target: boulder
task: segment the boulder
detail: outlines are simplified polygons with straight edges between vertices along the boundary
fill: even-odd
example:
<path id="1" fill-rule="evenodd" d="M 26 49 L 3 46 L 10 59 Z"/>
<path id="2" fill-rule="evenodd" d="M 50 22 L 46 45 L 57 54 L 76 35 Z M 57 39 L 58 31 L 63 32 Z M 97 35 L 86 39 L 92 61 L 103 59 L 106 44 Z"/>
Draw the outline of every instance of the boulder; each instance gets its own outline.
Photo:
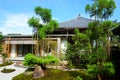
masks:
<path id="1" fill-rule="evenodd" d="M 33 78 L 39 78 L 44 76 L 44 73 L 41 67 L 42 66 L 36 66 L 34 71 L 33 72 Z"/>

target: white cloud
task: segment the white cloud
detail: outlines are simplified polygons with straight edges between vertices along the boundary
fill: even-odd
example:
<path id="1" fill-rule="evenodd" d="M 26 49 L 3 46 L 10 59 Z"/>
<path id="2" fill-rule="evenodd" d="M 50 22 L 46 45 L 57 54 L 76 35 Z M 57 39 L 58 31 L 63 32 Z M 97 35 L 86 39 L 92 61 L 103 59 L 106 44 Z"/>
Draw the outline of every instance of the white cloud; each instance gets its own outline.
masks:
<path id="1" fill-rule="evenodd" d="M 4 20 L 0 23 L 0 30 L 3 34 L 16 33 L 27 34 L 31 34 L 32 32 L 32 28 L 29 27 L 27 23 L 28 20 L 31 16 L 29 14 L 25 14 L 21 13 L 23 14 L 8 14 L 6 15 Z"/>
<path id="2" fill-rule="evenodd" d="M 32 34 L 32 28 L 29 27 L 27 23 L 28 19 L 32 17 L 32 16 L 36 16 L 32 14 L 26 14 L 22 13 L 18 14 L 10 14 L 6 13 L 8 14 L 3 15 L 4 17 L 4 21 L 3 19 L 0 23 L 0 33 L 1 31 L 4 35 L 12 33 L 16 34 L 14 33 L 16 33 L 20 34 L 18 33 L 23 34 Z M 53 18 L 53 19 L 58 20 L 57 18 Z M 41 22 L 42 24 L 42 21 Z"/>

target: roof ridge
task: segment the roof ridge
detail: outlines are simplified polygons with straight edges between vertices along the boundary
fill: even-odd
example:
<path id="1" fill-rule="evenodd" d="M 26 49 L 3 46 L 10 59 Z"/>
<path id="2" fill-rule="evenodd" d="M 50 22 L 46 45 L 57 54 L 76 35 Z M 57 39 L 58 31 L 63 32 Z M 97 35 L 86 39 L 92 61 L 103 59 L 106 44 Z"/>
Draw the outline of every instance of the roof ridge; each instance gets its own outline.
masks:
<path id="1" fill-rule="evenodd" d="M 86 19 L 87 20 L 92 20 L 84 17 L 82 17 L 80 16 L 80 18 Z"/>
<path id="2" fill-rule="evenodd" d="M 94 21 L 94 20 L 83 17 L 80 16 L 75 18 L 62 22 L 60 22 L 60 24 L 63 23 L 71 21 L 82 18 L 82 19 L 91 20 L 89 21 Z"/>

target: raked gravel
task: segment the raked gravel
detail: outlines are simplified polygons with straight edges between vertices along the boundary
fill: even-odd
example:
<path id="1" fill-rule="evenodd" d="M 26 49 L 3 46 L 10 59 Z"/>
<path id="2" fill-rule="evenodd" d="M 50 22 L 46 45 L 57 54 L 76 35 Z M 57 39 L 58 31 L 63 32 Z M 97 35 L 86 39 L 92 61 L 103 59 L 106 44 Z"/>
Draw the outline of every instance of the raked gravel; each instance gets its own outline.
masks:
<path id="1" fill-rule="evenodd" d="M 27 68 L 22 67 L 18 67 L 14 66 L 14 64 L 11 65 L 2 67 L 0 67 L 0 80 L 12 80 L 13 77 L 19 74 L 24 72 L 26 69 Z M 4 68 L 11 69 L 15 69 L 15 71 L 11 73 L 1 73 L 1 70 Z"/>

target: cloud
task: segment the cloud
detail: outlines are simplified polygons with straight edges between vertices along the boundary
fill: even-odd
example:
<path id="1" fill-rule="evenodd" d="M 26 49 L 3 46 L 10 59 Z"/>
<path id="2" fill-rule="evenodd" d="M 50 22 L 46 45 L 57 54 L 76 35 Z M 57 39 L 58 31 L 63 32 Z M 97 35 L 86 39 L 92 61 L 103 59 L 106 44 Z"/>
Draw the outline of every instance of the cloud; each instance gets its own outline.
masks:
<path id="1" fill-rule="evenodd" d="M 2 16 L 4 16 L 4 20 L 3 18 L 1 22 L 0 20 L 0 33 L 1 31 L 4 35 L 11 34 L 9 33 L 16 34 L 14 33 L 19 34 L 32 34 L 32 28 L 28 26 L 27 22 L 29 18 L 33 17 L 31 16 L 36 16 L 32 14 L 26 14 L 22 13 L 16 14 L 8 14 L 8 13 Z M 52 18 L 56 20 L 58 19 L 56 18 Z M 41 22 L 42 24 L 42 21 Z"/>
<path id="2" fill-rule="evenodd" d="M 7 16 L 5 21 L 3 21 L 4 26 L 3 24 L 3 26 L 14 27 L 19 26 L 24 27 L 28 26 L 27 25 L 28 16 L 24 14 L 12 14 Z"/>
<path id="3" fill-rule="evenodd" d="M 32 32 L 32 28 L 29 27 L 27 23 L 28 19 L 32 16 L 28 14 L 24 14 L 22 13 L 20 14 L 9 14 L 5 15 L 5 18 L 2 22 L 1 20 L 0 26 L 0 30 L 3 34 L 16 33 L 27 34 L 31 34 Z"/>

